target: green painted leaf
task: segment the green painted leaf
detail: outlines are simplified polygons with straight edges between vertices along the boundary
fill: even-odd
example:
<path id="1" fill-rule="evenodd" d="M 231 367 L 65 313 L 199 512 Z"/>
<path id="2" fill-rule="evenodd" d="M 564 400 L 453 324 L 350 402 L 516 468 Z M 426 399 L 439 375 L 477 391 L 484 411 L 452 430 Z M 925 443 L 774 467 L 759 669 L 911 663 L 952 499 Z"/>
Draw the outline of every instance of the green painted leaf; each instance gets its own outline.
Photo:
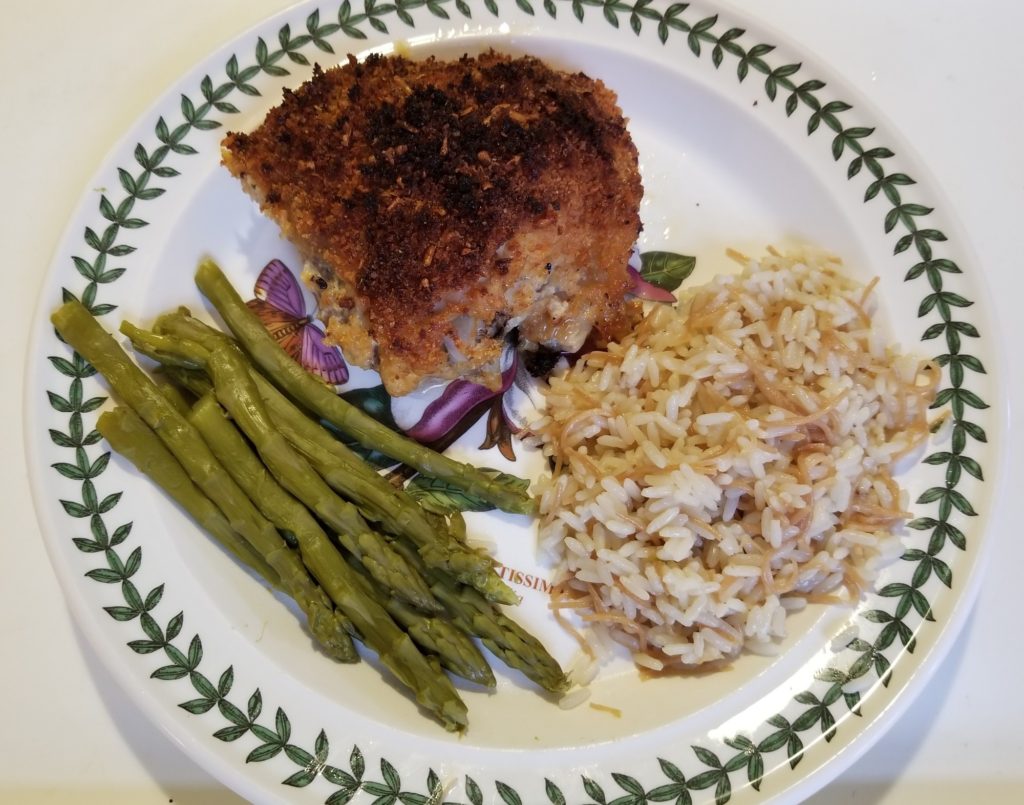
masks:
<path id="1" fill-rule="evenodd" d="M 234 681 L 234 675 L 233 666 L 229 666 L 221 675 L 218 681 L 217 688 L 217 694 L 221 697 L 226 697 L 230 691 Z"/>
<path id="2" fill-rule="evenodd" d="M 183 625 L 183 613 L 180 612 L 173 616 L 168 623 L 166 631 L 167 635 L 167 640 L 174 640 L 178 635 Z"/>
<path id="3" fill-rule="evenodd" d="M 716 805 L 725 805 L 731 797 L 731 783 L 728 775 L 723 775 L 719 780 L 716 786 L 715 797 Z"/>
<path id="4" fill-rule="evenodd" d="M 545 778 L 545 792 L 549 802 L 552 805 L 566 805 L 566 800 L 560 788 L 548 778 Z"/>
<path id="5" fill-rule="evenodd" d="M 406 485 L 406 490 L 418 503 L 429 511 L 439 514 L 447 514 L 459 511 L 472 511 L 479 512 L 493 510 L 493 505 L 469 494 L 441 480 L 417 475 Z"/>
<path id="6" fill-rule="evenodd" d="M 245 727 L 247 731 L 250 726 L 250 721 L 239 707 L 222 697 L 218 702 L 218 709 L 222 716 L 236 726 Z"/>
<path id="7" fill-rule="evenodd" d="M 777 750 L 786 744 L 792 731 L 785 729 L 780 729 L 762 739 L 758 746 L 759 751 L 763 753 L 769 753 Z"/>
<path id="8" fill-rule="evenodd" d="M 696 264 L 696 257 L 666 251 L 649 251 L 641 254 L 641 268 L 639 273 L 644 280 L 670 292 L 675 291 L 692 273 Z"/>
<path id="9" fill-rule="evenodd" d="M 188 653 L 188 667 L 193 670 L 200 664 L 203 653 L 201 640 L 198 635 L 195 635 L 190 642 Z"/>
<path id="10" fill-rule="evenodd" d="M 287 757 L 298 766 L 310 766 L 314 765 L 314 758 L 312 754 L 306 750 L 293 744 L 286 743 L 284 750 Z"/>
<path id="11" fill-rule="evenodd" d="M 125 580 L 122 584 L 122 594 L 129 607 L 141 614 L 144 610 L 144 603 L 135 585 L 130 580 Z"/>
<path id="12" fill-rule="evenodd" d="M 246 763 L 255 762 L 263 762 L 272 758 L 281 752 L 282 748 L 282 744 L 272 743 L 265 743 L 250 751 L 246 758 Z"/>
<path id="13" fill-rule="evenodd" d="M 213 737 L 224 742 L 232 742 L 245 735 L 248 731 L 248 727 L 244 725 L 234 725 L 219 729 L 213 733 Z"/>
<path id="14" fill-rule="evenodd" d="M 750 754 L 750 751 L 745 749 L 732 757 L 723 765 L 723 769 L 730 774 L 742 768 L 745 768 L 748 762 Z"/>
<path id="15" fill-rule="evenodd" d="M 471 805 L 483 805 L 483 795 L 479 786 L 471 776 L 465 776 L 465 794 Z"/>
<path id="16" fill-rule="evenodd" d="M 317 776 L 316 771 L 311 769 L 304 769 L 294 773 L 282 781 L 282 784 L 298 788 L 307 786 L 315 780 Z"/>
<path id="17" fill-rule="evenodd" d="M 216 699 L 194 699 L 178 704 L 179 707 L 195 715 L 203 714 L 213 708 L 216 703 Z"/>
<path id="18" fill-rule="evenodd" d="M 122 495 L 121 491 L 109 495 L 96 505 L 96 511 L 101 514 L 109 512 L 118 502 Z"/>
<path id="19" fill-rule="evenodd" d="M 618 786 L 625 791 L 635 797 L 644 797 L 644 786 L 635 778 L 624 774 L 612 772 L 612 777 Z"/>
<path id="20" fill-rule="evenodd" d="M 248 701 L 247 708 L 249 720 L 251 722 L 256 720 L 259 716 L 262 710 L 262 696 L 260 690 L 256 689 L 250 697 Z"/>
<path id="21" fill-rule="evenodd" d="M 791 769 L 795 769 L 802 759 L 803 755 L 803 745 L 802 740 L 797 733 L 793 732 L 790 736 L 787 746 L 787 755 L 789 758 L 789 764 Z"/>
<path id="22" fill-rule="evenodd" d="M 358 781 L 362 780 L 365 770 L 365 762 L 362 754 L 358 746 L 353 746 L 349 760 L 350 768 L 354 777 Z"/>
<path id="23" fill-rule="evenodd" d="M 277 733 L 268 727 L 258 723 L 252 723 L 250 726 L 251 730 L 255 736 L 265 743 L 274 743 L 283 745 Z"/>
<path id="24" fill-rule="evenodd" d="M 658 762 L 662 772 L 669 779 L 679 783 L 686 783 L 685 777 L 677 765 L 663 758 L 658 758 Z"/>
<path id="25" fill-rule="evenodd" d="M 284 710 L 279 707 L 276 712 L 275 720 L 275 724 L 278 736 L 282 742 L 286 742 L 290 739 L 291 729 L 290 722 Z"/>
<path id="26" fill-rule="evenodd" d="M 68 435 L 54 429 L 50 429 L 49 434 L 52 441 L 58 446 L 68 448 L 73 448 L 78 446 Z"/>
<path id="27" fill-rule="evenodd" d="M 656 787 L 647 792 L 646 796 L 648 802 L 666 802 L 675 801 L 676 805 L 690 805 L 692 799 L 685 785 L 681 783 L 675 783 Z"/>
<path id="28" fill-rule="evenodd" d="M 333 784 L 347 789 L 358 790 L 359 784 L 356 779 L 342 769 L 329 765 L 323 767 L 321 774 L 323 777 Z"/>
<path id="29" fill-rule="evenodd" d="M 183 666 L 174 664 L 176 665 L 171 665 L 163 666 L 155 670 L 151 675 L 152 678 L 166 681 L 181 679 L 188 675 L 188 669 Z"/>
<path id="30" fill-rule="evenodd" d="M 95 581 L 103 583 L 116 583 L 122 581 L 122 575 L 116 571 L 102 568 L 86 571 L 85 576 Z"/>
<path id="31" fill-rule="evenodd" d="M 583 776 L 582 781 L 585 792 L 599 805 L 605 805 L 606 801 L 606 797 L 602 787 L 589 777 Z"/>
<path id="32" fill-rule="evenodd" d="M 139 612 L 129 607 L 121 606 L 108 606 L 103 609 L 115 620 L 123 622 L 132 620 L 138 616 Z"/>
<path id="33" fill-rule="evenodd" d="M 499 795 L 506 805 L 522 805 L 522 801 L 516 790 L 507 784 L 501 781 L 495 781 L 495 785 Z"/>
<path id="34" fill-rule="evenodd" d="M 715 769 L 721 769 L 722 765 L 720 760 L 716 754 L 710 750 L 697 745 L 691 747 L 696 755 L 702 763 Z"/>
<path id="35" fill-rule="evenodd" d="M 60 462 L 51 465 L 57 472 L 66 478 L 79 481 L 85 480 L 87 474 L 82 472 L 82 470 L 75 465 L 64 462 Z"/>
<path id="36" fill-rule="evenodd" d="M 717 784 L 722 777 L 728 777 L 723 770 L 716 768 L 709 771 L 706 771 L 691 777 L 687 785 L 692 790 L 701 790 L 709 788 Z"/>
<path id="37" fill-rule="evenodd" d="M 400 433 L 400 429 L 393 417 L 391 410 L 391 398 L 382 384 L 376 386 L 351 390 L 344 392 L 340 395 L 345 401 L 355 406 L 377 421 Z"/>
<path id="38" fill-rule="evenodd" d="M 74 409 L 70 401 L 53 392 L 48 391 L 47 394 L 52 408 L 57 411 L 63 413 L 71 413 Z"/>
<path id="39" fill-rule="evenodd" d="M 314 746 L 315 758 L 318 764 L 324 764 L 329 753 L 329 742 L 325 732 L 322 728 L 315 741 Z"/>
<path id="40" fill-rule="evenodd" d="M 128 643 L 128 647 L 137 653 L 142 654 L 150 654 L 163 648 L 163 643 L 161 642 L 142 640 L 135 640 Z"/>
<path id="41" fill-rule="evenodd" d="M 215 701 L 220 697 L 217 688 L 200 672 L 194 666 L 190 671 L 190 681 L 197 692 L 205 698 Z"/>
<path id="42" fill-rule="evenodd" d="M 374 805 L 393 805 L 397 800 L 397 793 L 385 784 L 371 781 L 363 783 L 362 787 L 365 792 L 375 797 Z"/>

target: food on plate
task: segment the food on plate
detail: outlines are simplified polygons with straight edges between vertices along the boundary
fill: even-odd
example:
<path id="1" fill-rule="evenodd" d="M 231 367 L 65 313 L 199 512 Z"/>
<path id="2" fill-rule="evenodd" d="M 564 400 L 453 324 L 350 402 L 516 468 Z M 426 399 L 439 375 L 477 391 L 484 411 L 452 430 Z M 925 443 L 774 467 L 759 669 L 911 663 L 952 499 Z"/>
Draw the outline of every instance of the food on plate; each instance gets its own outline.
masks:
<path id="1" fill-rule="evenodd" d="M 334 607 L 321 588 L 316 585 L 303 565 L 281 540 L 260 547 L 259 551 L 236 532 L 230 520 L 192 480 L 188 473 L 151 428 L 130 408 L 118 407 L 100 415 L 96 427 L 113 449 L 128 459 L 175 500 L 209 533 L 270 584 L 290 595 L 304 612 L 311 633 L 328 656 L 342 662 L 354 662 L 359 659 L 351 637 L 352 622 Z"/>
<path id="2" fill-rule="evenodd" d="M 545 413 L 532 430 L 554 467 L 541 496 L 541 544 L 558 562 L 557 605 L 600 627 L 631 650 L 636 664 L 658 671 L 729 661 L 744 648 L 769 652 L 785 633 L 785 613 L 813 601 L 854 601 L 871 586 L 878 567 L 901 553 L 898 529 L 907 515 L 904 496 L 892 475 L 899 461 L 915 452 L 928 435 L 926 414 L 939 382 L 938 366 L 890 347 L 874 325 L 872 286 L 863 287 L 843 275 L 838 259 L 809 251 L 783 255 L 773 250 L 735 276 L 721 276 L 682 295 L 678 307 L 656 306 L 633 332 L 551 378 Z"/>
<path id="3" fill-rule="evenodd" d="M 156 333 L 124 322 L 121 329 L 139 352 L 163 364 L 165 379 L 160 385 L 135 365 L 82 304 L 72 299 L 51 316 L 62 338 L 98 369 L 123 405 L 101 415 L 98 427 L 113 446 L 166 491 L 208 531 L 265 580 L 296 600 L 312 634 L 328 656 L 347 663 L 359 660 L 352 638 L 364 643 L 411 693 L 422 708 L 448 730 L 463 731 L 468 723 L 467 708 L 445 671 L 492 688 L 495 676 L 473 638 L 546 689 L 561 693 L 568 685 L 564 674 L 542 645 L 493 603 L 513 596 L 494 571 L 493 560 L 465 542 L 465 526 L 455 514 L 447 518 L 422 509 L 403 489 L 394 488 L 272 384 L 301 391 L 303 385 L 274 358 L 261 357 L 277 373 L 261 376 L 251 352 L 283 351 L 245 333 L 251 311 L 225 291 L 219 270 L 208 265 L 199 272 L 240 339 L 235 339 L 192 318 L 184 309 L 160 316 Z M 487 489 L 519 490 L 522 484 L 510 476 L 480 473 Z M 331 474 L 347 492 L 339 493 L 319 471 L 325 467 Z M 437 466 L 425 448 L 418 448 L 421 465 Z M 454 474 L 471 483 L 477 469 Z"/>
<path id="4" fill-rule="evenodd" d="M 288 356 L 266 330 L 213 261 L 204 259 L 196 272 L 196 282 L 202 292 L 218 311 L 252 359 L 289 396 L 367 448 L 376 450 L 416 469 L 424 475 L 446 481 L 506 511 L 524 513 L 533 512 L 533 501 L 517 481 L 497 473 L 487 473 L 477 468 L 453 460 L 396 433 L 350 404 Z"/>
<path id="5" fill-rule="evenodd" d="M 625 267 L 641 226 L 638 212 L 642 193 L 637 154 L 613 92 L 585 74 L 560 72 L 531 57 L 513 57 L 491 52 L 454 61 L 373 56 L 324 71 L 317 67 L 312 78 L 296 90 L 285 90 L 284 99 L 252 133 L 231 133 L 223 140 L 223 162 L 308 261 L 306 275 L 317 297 L 328 340 L 341 346 L 348 362 L 377 369 L 389 393 L 401 396 L 428 381 L 462 377 L 497 389 L 501 383 L 500 357 L 505 336 L 515 329 L 522 345 L 575 352 L 594 329 L 605 338 L 620 334 L 638 318 L 638 305 L 625 298 L 631 286 Z"/>

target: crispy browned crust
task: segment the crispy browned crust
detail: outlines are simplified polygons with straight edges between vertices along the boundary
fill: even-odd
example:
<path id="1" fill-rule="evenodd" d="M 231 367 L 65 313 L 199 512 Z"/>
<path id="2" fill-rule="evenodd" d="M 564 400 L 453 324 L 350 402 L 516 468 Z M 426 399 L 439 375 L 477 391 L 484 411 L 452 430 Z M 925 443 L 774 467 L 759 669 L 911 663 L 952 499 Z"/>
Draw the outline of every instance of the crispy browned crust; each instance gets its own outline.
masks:
<path id="1" fill-rule="evenodd" d="M 522 317 L 526 339 L 559 347 L 569 330 L 594 323 L 607 327 L 620 318 L 628 283 L 624 266 L 640 229 L 638 209 L 642 192 L 635 151 L 613 93 L 587 76 L 554 71 L 535 58 L 511 58 L 494 52 L 453 62 L 373 56 L 324 71 L 316 67 L 313 78 L 285 97 L 252 134 L 230 133 L 223 142 L 225 163 L 320 272 L 321 313 L 328 319 L 328 333 L 355 363 L 375 364 L 393 394 L 412 390 L 423 378 L 462 375 L 493 383 L 504 322 Z M 469 335 L 455 320 L 476 328 Z"/>

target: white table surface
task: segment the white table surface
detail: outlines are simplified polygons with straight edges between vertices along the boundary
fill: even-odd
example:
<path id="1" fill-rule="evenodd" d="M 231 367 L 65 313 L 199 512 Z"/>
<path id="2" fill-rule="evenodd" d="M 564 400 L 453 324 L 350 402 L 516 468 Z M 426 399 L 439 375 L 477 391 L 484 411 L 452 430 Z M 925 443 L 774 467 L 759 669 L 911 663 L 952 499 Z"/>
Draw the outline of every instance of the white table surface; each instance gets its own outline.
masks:
<path id="1" fill-rule="evenodd" d="M 0 163 L 5 325 L 0 423 L 7 458 L 0 462 L 0 556 L 5 561 L 0 588 L 0 803 L 229 803 L 239 801 L 154 728 L 112 682 L 73 623 L 49 564 L 32 507 L 22 448 L 22 381 L 28 329 L 44 274 L 68 216 L 109 147 L 164 89 L 209 52 L 286 3 L 279 0 L 91 0 L 87 3 L 6 3 L 0 30 Z M 1021 217 L 1024 213 L 1024 98 L 1018 37 L 1024 26 L 1024 4 L 1007 0 L 952 4 L 931 0 L 865 0 L 842 4 L 808 0 L 759 0 L 745 4 L 744 12 L 779 29 L 838 69 L 849 84 L 866 93 L 917 148 L 962 220 L 993 290 L 998 323 L 1010 355 L 1006 387 L 1014 404 L 1024 402 L 1024 374 L 1015 365 L 1024 341 Z M 1024 697 L 1020 688 L 1024 654 L 1018 605 L 1024 550 L 1012 500 L 1024 486 L 1024 443 L 1012 428 L 1008 474 L 993 522 L 994 545 L 986 583 L 958 644 L 899 722 L 852 766 L 812 800 L 821 803 L 961 803 L 1024 802 Z"/>

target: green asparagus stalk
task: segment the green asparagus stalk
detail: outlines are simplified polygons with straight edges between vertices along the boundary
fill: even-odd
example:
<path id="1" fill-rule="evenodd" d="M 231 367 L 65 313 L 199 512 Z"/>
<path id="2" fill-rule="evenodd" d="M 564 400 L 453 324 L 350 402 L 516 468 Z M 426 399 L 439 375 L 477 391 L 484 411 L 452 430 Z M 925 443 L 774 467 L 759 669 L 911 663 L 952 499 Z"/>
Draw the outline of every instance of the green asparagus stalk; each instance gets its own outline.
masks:
<path id="1" fill-rule="evenodd" d="M 120 406 L 99 415 L 97 429 L 117 453 L 125 457 L 140 471 L 162 489 L 190 515 L 197 524 L 213 537 L 242 563 L 250 568 L 275 588 L 281 589 L 281 582 L 277 573 L 253 547 L 234 531 L 225 517 L 212 501 L 197 488 L 185 471 L 152 430 L 130 409 Z"/>
<path id="2" fill-rule="evenodd" d="M 199 487 L 224 513 L 233 529 L 238 531 L 261 553 L 286 584 L 289 557 L 302 566 L 295 553 L 286 547 L 273 525 L 262 517 L 245 494 L 214 457 L 198 432 L 174 410 L 149 378 L 132 363 L 112 338 L 80 303 L 72 301 L 59 308 L 51 318 L 61 336 L 103 375 L 118 396 L 129 404 L 156 433 L 180 462 Z M 381 608 L 353 605 L 348 591 L 352 588 L 333 575 L 332 556 L 340 558 L 335 548 L 327 542 L 328 552 L 315 545 L 305 558 L 310 564 L 310 570 L 334 601 L 351 619 L 361 634 L 377 633 L 383 661 L 401 681 L 413 690 L 418 702 L 450 730 L 463 730 L 467 723 L 465 706 L 446 677 L 437 671 Z M 264 539 L 282 547 L 264 551 Z"/>
<path id="3" fill-rule="evenodd" d="M 317 592 L 299 558 L 286 544 L 271 523 L 261 516 L 244 493 L 229 476 L 198 433 L 162 394 L 154 382 L 138 368 L 82 304 L 72 299 L 50 317 L 63 339 L 86 358 L 107 380 L 116 395 L 135 411 L 144 423 L 153 430 L 197 486 L 224 514 L 233 530 L 239 533 L 276 571 L 284 588 L 297 602 L 309 618 L 310 629 L 319 637 L 325 637 L 327 650 L 338 659 L 354 661 L 358 656 L 344 632 L 327 639 L 334 631 L 330 623 L 334 608 L 324 609 L 319 601 Z"/>
<path id="4" fill-rule="evenodd" d="M 450 730 L 463 729 L 466 723 L 466 709 L 446 676 L 436 672 L 380 604 L 371 596 L 366 594 L 365 581 L 344 559 L 306 507 L 273 478 L 213 397 L 207 395 L 193 407 L 192 420 L 217 451 L 232 458 L 227 464 L 245 490 L 261 507 L 278 528 L 289 531 L 296 537 L 303 560 L 317 578 L 340 609 L 350 617 L 360 638 L 380 656 L 382 662 L 405 684 L 413 690 L 418 701 Z"/>
<path id="5" fill-rule="evenodd" d="M 496 687 L 496 682 L 492 670 L 472 639 L 453 623 L 440 617 L 423 614 L 398 599 L 388 595 L 372 578 L 364 566 L 356 559 L 350 559 L 350 564 L 361 576 L 361 587 L 367 595 L 381 602 L 392 618 L 404 628 L 416 644 L 426 651 L 437 656 L 442 666 L 453 674 L 490 688 Z"/>
<path id="6" fill-rule="evenodd" d="M 302 411 L 271 383 L 255 370 L 251 375 L 274 423 L 288 442 L 302 454 L 331 488 L 355 502 L 370 519 L 378 522 L 390 533 L 407 535 L 417 546 L 429 565 L 442 568 L 463 582 L 481 591 L 489 600 L 507 604 L 518 603 L 516 595 L 497 575 L 490 557 L 474 551 L 433 524 L 418 505 L 406 492 L 391 485 L 358 456 Z M 155 359 L 179 365 L 204 366 L 209 356 L 202 351 L 235 345 L 234 340 L 193 318 L 185 308 L 162 316 L 156 322 L 159 333 L 148 333 L 129 325 L 121 326 L 138 350 Z M 175 336 L 182 339 L 176 348 Z"/>
<path id="7" fill-rule="evenodd" d="M 283 578 L 273 566 L 236 534 L 220 510 L 196 487 L 180 464 L 146 424 L 127 408 L 118 408 L 100 415 L 97 427 L 115 450 L 127 458 L 178 502 L 209 533 L 244 563 L 256 570 L 263 578 L 293 597 L 305 615 L 310 632 L 328 655 L 341 662 L 355 662 L 359 658 L 348 633 L 347 621 L 337 617 L 332 604 L 298 564 L 278 556 L 271 561 L 287 575 Z"/>
<path id="8" fill-rule="evenodd" d="M 425 475 L 441 479 L 489 502 L 503 510 L 515 513 L 533 513 L 536 506 L 528 495 L 514 485 L 503 481 L 501 476 L 491 476 L 469 465 L 455 461 L 394 432 L 340 397 L 288 356 L 267 331 L 237 293 L 218 266 L 211 259 L 204 259 L 197 269 L 196 282 L 204 296 L 213 304 L 250 357 L 287 394 L 368 448 L 377 450 L 415 468 Z"/>
<path id="9" fill-rule="evenodd" d="M 348 551 L 359 557 L 376 579 L 394 594 L 426 612 L 438 612 L 441 608 L 418 573 L 376 532 L 369 526 L 355 507 L 338 496 L 273 427 L 262 411 L 262 404 L 253 384 L 261 377 L 249 367 L 237 346 L 228 337 L 207 335 L 203 338 L 221 358 L 219 365 L 221 379 L 213 381 L 221 400 L 257 446 L 270 470 L 290 492 L 298 497 L 337 532 L 338 538 Z M 139 352 L 180 370 L 203 367 L 215 374 L 212 355 L 202 344 L 173 336 L 147 332 L 125 321 L 120 327 Z M 264 452 L 265 448 L 271 450 L 269 459 Z"/>
<path id="10" fill-rule="evenodd" d="M 312 510 L 329 526 L 337 532 L 343 545 L 362 560 L 372 574 L 394 594 L 426 612 L 439 612 L 440 608 L 420 574 L 378 534 L 371 529 L 354 506 L 341 498 L 331 489 L 300 454 L 292 448 L 270 420 L 245 362 L 238 350 L 229 346 L 220 346 L 211 353 L 208 365 L 217 398 L 253 443 L 267 467 L 281 485 Z"/>
<path id="11" fill-rule="evenodd" d="M 393 534 L 406 536 L 416 544 L 421 555 L 429 566 L 443 569 L 460 581 L 476 588 L 490 600 L 507 604 L 518 604 L 517 596 L 497 575 L 491 558 L 469 548 L 432 524 L 415 501 L 403 490 L 397 489 L 297 408 L 271 384 L 256 375 L 256 384 L 274 423 L 289 443 L 302 453 L 330 486 L 355 502 L 372 518 Z"/>
<path id="12" fill-rule="evenodd" d="M 180 367 L 165 366 L 160 369 L 166 377 L 176 386 L 189 392 L 197 399 L 213 391 L 212 383 L 204 372 Z"/>
<path id="13" fill-rule="evenodd" d="M 511 667 L 516 668 L 541 687 L 553 693 L 564 693 L 569 688 L 569 681 L 557 662 L 537 639 L 474 589 L 456 582 L 439 571 L 421 565 L 420 568 L 428 580 L 435 595 L 445 606 L 456 625 L 461 629 L 479 638 L 485 647 Z M 395 540 L 395 547 L 412 562 L 416 563 L 418 555 L 412 545 L 402 540 Z"/>
<path id="14" fill-rule="evenodd" d="M 187 416 L 191 407 L 188 402 L 182 394 L 180 389 L 169 380 L 170 379 L 157 379 L 157 387 L 164 396 L 174 407 L 180 415 Z"/>

